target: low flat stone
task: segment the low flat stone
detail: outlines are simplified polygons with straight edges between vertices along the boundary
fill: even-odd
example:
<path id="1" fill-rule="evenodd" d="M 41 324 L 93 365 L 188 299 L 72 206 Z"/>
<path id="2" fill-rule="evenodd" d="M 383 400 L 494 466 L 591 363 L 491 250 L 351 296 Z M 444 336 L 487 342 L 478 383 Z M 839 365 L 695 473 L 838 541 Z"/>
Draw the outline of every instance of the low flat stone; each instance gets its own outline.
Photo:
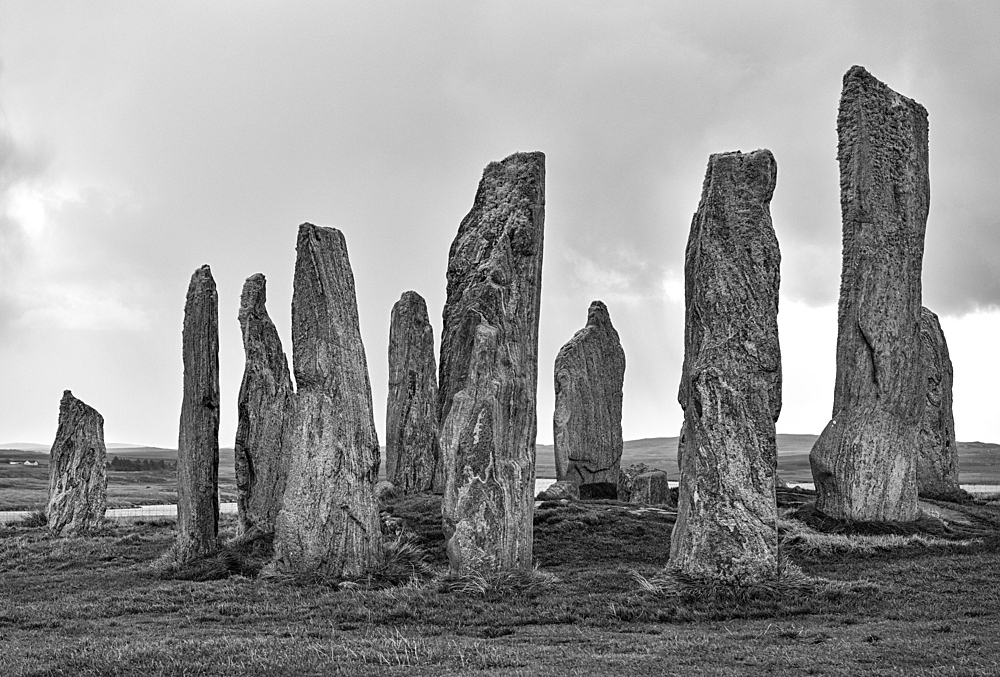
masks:
<path id="1" fill-rule="evenodd" d="M 536 496 L 536 500 L 547 501 L 564 500 L 580 500 L 580 493 L 576 484 L 570 481 L 557 481 Z"/>

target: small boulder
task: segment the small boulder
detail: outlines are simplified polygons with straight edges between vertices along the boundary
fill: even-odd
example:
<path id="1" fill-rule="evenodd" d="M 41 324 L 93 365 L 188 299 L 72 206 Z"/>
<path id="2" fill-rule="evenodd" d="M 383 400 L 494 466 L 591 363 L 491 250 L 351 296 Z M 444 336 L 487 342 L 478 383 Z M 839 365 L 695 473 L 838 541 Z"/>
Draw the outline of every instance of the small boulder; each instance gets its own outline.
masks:
<path id="1" fill-rule="evenodd" d="M 667 472 L 655 469 L 636 476 L 632 484 L 629 502 L 653 505 L 674 505 L 669 486 Z"/>
<path id="2" fill-rule="evenodd" d="M 643 463 L 637 463 L 620 470 L 617 490 L 618 500 L 629 502 L 631 496 L 633 484 L 636 477 L 641 474 L 655 469 Z"/>
<path id="3" fill-rule="evenodd" d="M 581 497 L 579 488 L 573 482 L 567 481 L 557 481 L 536 496 L 536 500 L 546 501 L 569 500 L 580 500 Z"/>
<path id="4" fill-rule="evenodd" d="M 376 499 L 381 502 L 394 499 L 399 496 L 399 491 L 396 485 L 389 481 L 385 480 L 379 480 L 374 487 L 374 491 Z"/>

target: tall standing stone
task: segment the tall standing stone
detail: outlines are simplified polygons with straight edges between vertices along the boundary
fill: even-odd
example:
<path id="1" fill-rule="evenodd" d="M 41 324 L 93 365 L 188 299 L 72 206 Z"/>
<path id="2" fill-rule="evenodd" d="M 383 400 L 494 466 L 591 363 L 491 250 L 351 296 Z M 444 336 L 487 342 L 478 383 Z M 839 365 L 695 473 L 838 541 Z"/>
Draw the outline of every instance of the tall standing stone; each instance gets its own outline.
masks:
<path id="1" fill-rule="evenodd" d="M 288 473 L 288 456 L 284 441 L 286 422 L 290 416 L 294 393 L 286 358 L 276 329 L 266 310 L 266 281 L 264 275 L 257 273 L 246 279 L 242 292 L 239 316 L 246 359 L 245 369 L 237 403 L 238 421 L 234 451 L 238 506 L 241 534 L 272 533 L 277 515 L 281 507 Z"/>
<path id="2" fill-rule="evenodd" d="M 48 528 L 55 534 L 84 532 L 99 527 L 105 516 L 107 492 L 106 453 L 103 429 L 104 419 L 97 411 L 72 395 L 71 391 L 65 390 L 61 399 L 57 432 L 50 452 L 49 471 L 49 495 L 46 513 Z"/>
<path id="3" fill-rule="evenodd" d="M 305 223 L 298 228 L 292 309 L 293 366 L 297 387 L 293 414 L 288 432 L 290 466 L 283 506 L 276 523 L 274 568 L 288 573 L 317 573 L 334 577 L 362 575 L 381 562 L 382 548 L 378 506 L 374 491 L 381 457 L 374 423 L 371 390 L 364 348 L 360 332 L 354 279 L 343 234 L 338 230 Z"/>
<path id="4" fill-rule="evenodd" d="M 857 65 L 845 74 L 837 124 L 843 228 L 843 261 L 839 305 L 836 377 L 832 418 L 811 450 L 810 459 L 817 492 L 817 509 L 829 516 L 852 521 L 910 521 L 917 517 L 916 453 L 927 385 L 921 358 L 920 326 L 922 257 L 929 202 L 927 111 L 918 103 L 895 92 Z"/>
<path id="5" fill-rule="evenodd" d="M 393 306 L 391 314 L 388 356 L 389 380 L 386 417 L 386 463 L 387 477 L 403 494 L 435 490 L 440 494 L 443 490 L 443 468 L 439 461 L 437 405 L 438 392 L 433 334 L 424 299 L 415 291 L 406 291 Z"/>
<path id="6" fill-rule="evenodd" d="M 768 207 L 776 184 L 777 165 L 769 150 L 759 150 L 746 154 L 735 152 L 711 155 L 700 202 L 692 223 L 685 258 L 685 353 L 678 399 L 685 413 L 679 452 L 680 479 L 678 518 L 672 534 L 670 560 L 673 566 L 689 576 L 732 584 L 753 584 L 778 577 L 778 543 L 775 489 L 776 459 L 775 424 L 781 409 L 781 363 L 777 324 L 780 254 Z"/>
<path id="7" fill-rule="evenodd" d="M 937 315 L 925 307 L 921 309 L 921 335 L 923 368 L 927 386 L 925 408 L 921 424 L 919 450 L 917 460 L 917 479 L 919 495 L 927 497 L 953 497 L 960 494 L 958 452 L 955 435 L 952 388 L 953 384 L 953 369 L 946 340 Z"/>
<path id="8" fill-rule="evenodd" d="M 208 264 L 195 271 L 191 278 L 186 299 L 182 340 L 183 348 L 183 395 L 179 431 L 177 468 L 178 534 L 173 554 L 177 561 L 184 562 L 206 555 L 215 550 L 217 542 L 219 511 L 218 490 L 218 470 L 219 454 L 218 435 L 220 410 L 219 377 L 218 301 L 216 285 Z"/>
<path id="9" fill-rule="evenodd" d="M 589 308 L 586 326 L 575 334 L 561 349 L 556 357 L 554 370 L 555 408 L 553 419 L 555 466 L 558 480 L 571 481 L 579 486 L 582 498 L 588 496 L 588 486 L 607 485 L 616 497 L 623 443 L 621 420 L 625 358 L 618 334 L 613 326 L 606 305 L 600 301 L 593 301 Z"/>
<path id="10" fill-rule="evenodd" d="M 451 569 L 459 574 L 530 568 L 532 564 L 532 530 L 535 446 L 536 432 L 537 346 L 541 283 L 544 213 L 544 153 L 517 153 L 486 167 L 471 211 L 462 221 L 450 251 L 439 382 L 439 419 L 441 423 L 441 452 L 446 474 L 442 513 Z"/>

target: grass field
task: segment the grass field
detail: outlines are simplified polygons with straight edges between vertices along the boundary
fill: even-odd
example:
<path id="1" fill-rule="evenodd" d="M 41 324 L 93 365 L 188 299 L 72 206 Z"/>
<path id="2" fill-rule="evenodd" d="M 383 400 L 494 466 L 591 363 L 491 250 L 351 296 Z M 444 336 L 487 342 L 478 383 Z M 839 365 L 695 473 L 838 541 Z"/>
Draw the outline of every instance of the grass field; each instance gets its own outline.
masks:
<path id="1" fill-rule="evenodd" d="M 175 537 L 173 521 L 110 526 L 90 537 L 51 538 L 43 528 L 0 528 L 0 674 L 10 677 L 80 675 L 574 675 L 987 675 L 1000 673 L 1000 508 L 988 505 L 927 504 L 951 521 L 923 520 L 917 534 L 857 535 L 818 532 L 806 525 L 808 493 L 780 492 L 784 557 L 807 576 L 787 574 L 786 585 L 763 590 L 722 590 L 668 585 L 657 578 L 667 559 L 674 513 L 609 502 L 570 505 L 544 504 L 536 510 L 534 554 L 539 568 L 533 575 L 502 580 L 447 578 L 438 498 L 416 497 L 384 505 L 385 537 L 393 555 L 378 576 L 360 582 L 266 579 L 256 575 L 270 552 L 266 541 L 229 547 L 215 557 L 178 572 L 154 566 Z M 233 522 L 224 520 L 224 536 L 233 536 Z"/>

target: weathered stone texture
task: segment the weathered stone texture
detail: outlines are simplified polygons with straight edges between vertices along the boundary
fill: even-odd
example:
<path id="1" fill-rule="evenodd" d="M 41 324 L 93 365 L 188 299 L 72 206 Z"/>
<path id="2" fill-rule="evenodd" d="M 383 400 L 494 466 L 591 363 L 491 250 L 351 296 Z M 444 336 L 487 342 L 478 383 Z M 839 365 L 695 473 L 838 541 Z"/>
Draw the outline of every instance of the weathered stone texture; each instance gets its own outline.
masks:
<path id="1" fill-rule="evenodd" d="M 775 423 L 781 408 L 781 364 L 777 325 L 780 255 L 768 208 L 776 183 L 777 165 L 769 150 L 760 150 L 745 154 L 734 152 L 710 156 L 701 201 L 692 223 L 685 259 L 685 354 L 678 398 L 685 416 L 679 448 L 680 483 L 677 520 L 671 540 L 670 564 L 688 575 L 725 582 L 753 583 L 778 577 L 775 487 L 776 459 Z"/>
<path id="2" fill-rule="evenodd" d="M 630 502 L 640 504 L 673 506 L 667 473 L 661 470 L 653 470 L 637 475 L 634 479 L 630 496 Z"/>
<path id="3" fill-rule="evenodd" d="M 447 294 L 441 349 L 439 391 L 440 444 L 446 479 L 442 510 L 451 570 L 461 573 L 531 568 L 535 437 L 536 433 L 537 346 L 542 264 L 544 210 L 544 154 L 537 152 L 515 154 L 486 166 L 472 209 L 462 222 L 450 251 Z"/>
<path id="4" fill-rule="evenodd" d="M 424 299 L 414 291 L 406 291 L 392 308 L 389 341 L 389 384 L 386 415 L 386 462 L 387 478 L 404 494 L 434 490 L 438 493 L 443 492 L 443 468 L 439 461 L 437 403 L 438 393 L 433 334 Z"/>
<path id="5" fill-rule="evenodd" d="M 266 279 L 259 273 L 247 278 L 242 291 L 239 319 L 246 358 L 244 374 L 238 398 L 238 424 L 235 443 L 235 465 L 238 507 L 241 534 L 272 533 L 277 515 L 281 506 L 287 479 L 288 457 L 284 443 L 285 425 L 291 414 L 294 392 L 286 359 L 277 331 L 266 310 Z"/>
<path id="6" fill-rule="evenodd" d="M 276 523 L 273 568 L 283 572 L 318 573 L 335 577 L 361 575 L 381 562 L 382 548 L 377 501 L 374 490 L 380 458 L 374 422 L 370 382 L 359 326 L 354 279 L 344 238 L 340 230 L 304 224 L 299 227 L 292 308 L 293 366 L 297 388 L 287 434 L 290 462 L 284 502 Z"/>
<path id="7" fill-rule="evenodd" d="M 626 502 L 630 501 L 635 478 L 639 475 L 656 469 L 651 467 L 644 463 L 636 463 L 620 470 L 617 485 L 618 500 Z"/>
<path id="8" fill-rule="evenodd" d="M 46 514 L 48 528 L 55 534 L 85 532 L 100 526 L 105 516 L 107 494 L 106 451 L 103 429 L 104 419 L 97 411 L 72 395 L 71 391 L 65 390 L 61 399 L 56 437 L 50 452 L 49 471 L 49 494 Z"/>
<path id="9" fill-rule="evenodd" d="M 219 381 L 218 299 L 216 286 L 209 267 L 205 265 L 195 271 L 191 278 L 186 299 L 182 340 L 184 373 L 182 406 L 179 429 L 177 472 L 178 518 L 178 535 L 174 550 L 176 560 L 183 562 L 208 554 L 215 550 L 218 531 L 218 472 L 219 452 L 218 437 L 220 406 Z"/>
<path id="10" fill-rule="evenodd" d="M 557 481 L 538 494 L 536 500 L 546 501 L 567 500 L 580 500 L 579 488 L 577 484 L 569 481 Z"/>
<path id="11" fill-rule="evenodd" d="M 921 272 L 929 200 L 927 114 L 922 105 L 891 90 L 858 65 L 844 76 L 838 119 L 843 241 L 843 258 L 838 320 L 837 367 L 832 418 L 813 447 L 810 458 L 817 494 L 816 508 L 831 517 L 854 521 L 910 521 L 917 517 L 916 453 L 926 389 L 920 342 Z"/>
<path id="12" fill-rule="evenodd" d="M 955 435 L 952 389 L 953 383 L 953 369 L 946 340 L 937 315 L 925 307 L 921 311 L 920 335 L 922 343 L 922 358 L 927 387 L 925 408 L 921 424 L 917 462 L 917 481 L 919 496 L 945 498 L 960 495 L 958 451 Z"/>
<path id="13" fill-rule="evenodd" d="M 617 486 L 623 443 L 621 421 L 625 357 L 617 331 L 613 327 L 607 308 L 601 301 L 593 301 L 589 309 L 586 326 L 575 334 L 560 350 L 555 360 L 554 379 L 555 384 L 554 449 L 557 478 L 583 485 L 608 483 Z"/>

